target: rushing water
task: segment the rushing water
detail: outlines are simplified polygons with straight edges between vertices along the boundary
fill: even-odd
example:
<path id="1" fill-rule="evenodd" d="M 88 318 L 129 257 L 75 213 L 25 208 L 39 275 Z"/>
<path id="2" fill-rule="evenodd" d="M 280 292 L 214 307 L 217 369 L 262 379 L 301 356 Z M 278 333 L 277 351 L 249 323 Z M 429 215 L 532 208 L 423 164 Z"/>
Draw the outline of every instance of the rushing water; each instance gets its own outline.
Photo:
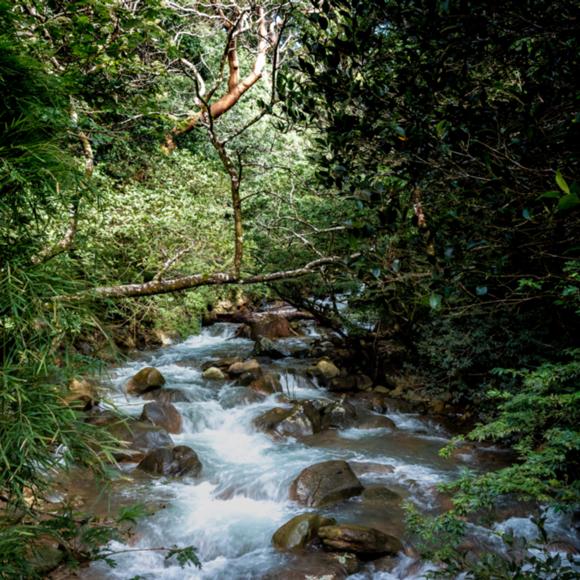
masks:
<path id="1" fill-rule="evenodd" d="M 346 459 L 353 466 L 366 462 L 392 467 L 359 476 L 364 486 L 387 486 L 427 511 L 438 510 L 437 484 L 455 476 L 462 465 L 477 467 L 477 458 L 470 453 L 453 460 L 440 458 L 437 452 L 449 438 L 442 427 L 419 416 L 394 410 L 386 414 L 398 428 L 351 428 L 340 431 L 328 431 L 300 440 L 288 439 L 275 441 L 252 427 L 252 419 L 280 404 L 279 395 L 272 395 L 258 401 L 248 402 L 247 389 L 232 383 L 207 381 L 202 378 L 201 366 L 205 361 L 234 356 L 249 357 L 253 347 L 253 341 L 234 338 L 235 325 L 217 324 L 202 333 L 127 364 L 114 372 L 112 401 L 116 408 L 136 417 L 141 413 L 144 401 L 138 397 L 127 397 L 122 389 L 126 381 L 143 366 L 157 367 L 167 380 L 165 387 L 183 390 L 191 402 L 174 403 L 184 418 L 183 433 L 172 436 L 175 444 L 188 445 L 196 451 L 204 466 L 200 479 L 139 478 L 121 492 L 128 499 L 147 504 L 167 506 L 139 523 L 135 537 L 129 544 L 113 543 L 110 548 L 124 552 L 115 557 L 118 566 L 113 569 L 102 563 L 95 564 L 84 574 L 85 578 L 204 579 L 260 578 L 292 564 L 290 558 L 275 551 L 271 545 L 271 536 L 279 526 L 294 516 L 309 510 L 287 499 L 290 482 L 307 466 L 330 459 Z M 404 538 L 401 502 L 383 503 L 358 497 L 321 511 L 340 521 L 369 525 Z M 271 365 L 281 374 L 284 390 L 293 399 L 333 398 L 330 394 L 299 372 L 311 361 L 288 358 Z M 421 578 L 432 566 L 418 563 L 402 553 L 388 572 L 374 569 L 372 565 L 355 577 L 380 579 Z M 195 545 L 203 569 L 183 568 L 153 548 Z M 305 338 L 281 341 L 290 350 L 298 348 L 317 336 L 312 324 Z M 525 528 L 529 519 L 510 523 Z"/>

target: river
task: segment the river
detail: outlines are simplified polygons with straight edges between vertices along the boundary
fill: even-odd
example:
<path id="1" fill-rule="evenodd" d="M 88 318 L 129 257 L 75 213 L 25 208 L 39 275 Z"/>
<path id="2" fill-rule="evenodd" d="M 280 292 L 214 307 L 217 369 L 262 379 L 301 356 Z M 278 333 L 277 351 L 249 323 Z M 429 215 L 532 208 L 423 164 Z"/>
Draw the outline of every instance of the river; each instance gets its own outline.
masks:
<path id="1" fill-rule="evenodd" d="M 383 414 L 395 422 L 396 428 L 367 425 L 327 431 L 299 439 L 291 438 L 274 439 L 253 427 L 253 420 L 267 410 L 287 404 L 278 393 L 258 400 L 248 396 L 248 389 L 230 382 L 204 380 L 201 364 L 226 357 L 250 357 L 254 342 L 235 337 L 235 324 L 219 323 L 205 329 L 201 334 L 143 355 L 113 370 L 111 402 L 118 410 L 139 417 L 144 403 L 140 397 L 126 396 L 122 386 L 143 366 L 157 367 L 168 381 L 164 388 L 177 388 L 187 395 L 188 402 L 173 403 L 183 416 L 183 432 L 172 437 L 176 445 L 188 445 L 198 453 L 203 465 L 202 477 L 175 479 L 140 476 L 117 492 L 127 504 L 133 501 L 163 508 L 139 522 L 134 537 L 128 543 L 113 542 L 109 548 L 123 552 L 113 558 L 118 563 L 114 569 L 99 561 L 81 574 L 84 579 L 128 579 L 136 577 L 150 580 L 284 578 L 282 571 L 300 570 L 300 558 L 277 552 L 271 544 L 272 534 L 291 517 L 309 510 L 288 499 L 290 483 L 305 467 L 331 459 L 344 459 L 356 470 L 365 488 L 394 490 L 392 501 L 368 494 L 319 510 L 341 522 L 350 522 L 374 527 L 406 541 L 401 500 L 410 500 L 426 513 L 435 513 L 443 509 L 435 485 L 456 477 L 462 468 L 483 469 L 503 454 L 495 449 L 459 454 L 452 459 L 441 458 L 437 452 L 451 437 L 444 427 L 425 417 L 392 407 Z M 290 357 L 264 364 L 280 374 L 285 396 L 295 399 L 331 399 L 336 398 L 303 372 L 312 360 Z M 433 565 L 418 560 L 409 549 L 386 565 L 368 564 L 352 578 L 386 580 L 423 578 Z M 153 548 L 194 545 L 203 568 L 183 568 Z M 291 350 L 302 350 L 320 335 L 316 325 L 307 323 L 304 337 L 279 340 L 282 346 Z M 526 533 L 531 521 L 524 515 L 512 514 L 494 529 L 515 529 Z M 554 531 L 569 538 L 568 523 L 555 515 L 549 523 Z M 135 464 L 123 464 L 123 469 L 131 477 Z M 373 471 L 355 469 L 369 462 L 375 466 Z M 490 529 L 479 535 L 492 537 Z"/>

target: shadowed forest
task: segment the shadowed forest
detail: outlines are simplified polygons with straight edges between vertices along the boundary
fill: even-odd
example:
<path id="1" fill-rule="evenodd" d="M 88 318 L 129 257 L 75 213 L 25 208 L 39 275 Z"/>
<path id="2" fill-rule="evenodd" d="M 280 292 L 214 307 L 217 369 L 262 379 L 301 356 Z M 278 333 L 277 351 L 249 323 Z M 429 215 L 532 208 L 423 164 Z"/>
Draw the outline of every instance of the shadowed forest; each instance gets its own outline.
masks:
<path id="1" fill-rule="evenodd" d="M 580 393 L 580 85 L 580 6 L 572 0 L 400 0 L 0 0 L 0 579 L 377 579 L 572 579 L 580 577 Z"/>

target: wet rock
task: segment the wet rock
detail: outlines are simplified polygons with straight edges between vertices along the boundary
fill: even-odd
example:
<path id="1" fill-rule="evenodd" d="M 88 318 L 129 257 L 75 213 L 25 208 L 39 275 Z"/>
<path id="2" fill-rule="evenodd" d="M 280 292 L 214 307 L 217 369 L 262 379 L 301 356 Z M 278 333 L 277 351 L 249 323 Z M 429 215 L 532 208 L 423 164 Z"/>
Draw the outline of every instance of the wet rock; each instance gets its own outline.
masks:
<path id="1" fill-rule="evenodd" d="M 165 389 L 157 388 L 142 394 L 142 398 L 146 400 L 153 400 L 162 403 L 189 402 L 189 398 L 185 392 L 179 389 L 169 388 Z"/>
<path id="2" fill-rule="evenodd" d="M 335 392 L 364 391 L 370 389 L 372 385 L 372 379 L 365 375 L 349 375 L 345 376 L 341 376 L 335 377 L 328 382 L 326 386 L 330 391 Z"/>
<path id="3" fill-rule="evenodd" d="M 304 548 L 317 536 L 317 531 L 321 526 L 334 524 L 335 520 L 321 516 L 315 513 L 306 513 L 297 516 L 288 521 L 275 532 L 272 538 L 272 542 L 275 548 L 281 551 L 291 551 Z"/>
<path id="4" fill-rule="evenodd" d="M 276 344 L 271 340 L 265 337 L 261 337 L 257 339 L 252 355 L 262 357 L 267 357 L 273 359 L 279 359 L 288 356 L 288 354 L 276 346 Z"/>
<path id="5" fill-rule="evenodd" d="M 226 378 L 225 375 L 220 368 L 213 366 L 203 370 L 202 377 L 207 380 L 223 380 Z"/>
<path id="6" fill-rule="evenodd" d="M 263 337 L 272 340 L 272 339 L 292 337 L 296 335 L 296 331 L 293 330 L 287 318 L 271 314 L 259 316 L 249 321 L 249 325 L 251 330 L 251 339 L 256 340 Z"/>
<path id="7" fill-rule="evenodd" d="M 388 395 L 390 393 L 390 389 L 384 386 L 376 386 L 372 391 L 376 393 Z"/>
<path id="8" fill-rule="evenodd" d="M 251 339 L 252 335 L 252 331 L 249 325 L 244 323 L 239 326 L 234 335 L 234 338 L 240 338 Z"/>
<path id="9" fill-rule="evenodd" d="M 272 373 L 267 373 L 255 379 L 253 379 L 249 386 L 252 390 L 265 394 L 270 394 L 278 392 L 282 392 L 282 389 L 279 377 Z"/>
<path id="10" fill-rule="evenodd" d="M 393 536 L 384 533 L 374 528 L 352 524 L 341 524 L 329 526 L 321 526 L 317 532 L 324 546 L 328 549 L 348 552 L 353 553 L 364 559 L 370 559 L 377 558 L 388 555 L 394 555 L 403 550 L 403 546 L 399 539 Z"/>
<path id="11" fill-rule="evenodd" d="M 173 445 L 173 441 L 165 429 L 145 422 L 128 420 L 120 421 L 118 418 L 113 421 L 109 422 L 106 426 L 110 433 L 118 439 L 123 449 L 115 453 L 115 457 L 120 461 L 140 461 L 149 450 Z"/>
<path id="12" fill-rule="evenodd" d="M 334 363 L 327 359 L 321 359 L 315 366 L 310 369 L 311 374 L 326 381 L 329 381 L 340 375 L 340 371 Z"/>
<path id="13" fill-rule="evenodd" d="M 150 474 L 176 477 L 187 476 L 198 477 L 202 470 L 202 465 L 196 453 L 190 448 L 186 446 L 177 446 L 175 447 L 164 447 L 155 449 L 149 452 L 138 465 L 137 468 Z"/>
<path id="14" fill-rule="evenodd" d="M 382 504 L 387 503 L 399 503 L 402 499 L 401 495 L 385 486 L 375 486 L 365 487 L 361 497 L 368 502 L 378 503 Z"/>
<path id="15" fill-rule="evenodd" d="M 357 427 L 363 429 L 385 429 L 396 430 L 396 425 L 393 420 L 385 416 L 381 415 L 369 415 L 361 419 L 357 423 Z"/>
<path id="16" fill-rule="evenodd" d="M 126 392 L 130 394 L 140 394 L 162 387 L 166 381 L 160 371 L 152 367 L 145 367 L 133 376 L 126 384 Z"/>
<path id="17" fill-rule="evenodd" d="M 253 359 L 250 359 L 245 361 L 233 363 L 228 369 L 228 374 L 232 376 L 237 377 L 243 374 L 248 373 L 252 374 L 255 377 L 259 376 L 262 372 L 261 366 L 257 360 Z"/>
<path id="18" fill-rule="evenodd" d="M 355 407 L 351 404 L 345 401 L 335 401 L 323 408 L 321 420 L 321 429 L 342 429 L 350 427 L 356 423 L 357 415 Z"/>
<path id="19" fill-rule="evenodd" d="M 230 366 L 237 362 L 242 362 L 242 359 L 239 357 L 226 357 L 215 360 L 205 361 L 201 366 L 202 372 L 212 367 L 215 367 L 221 370 L 225 374 L 228 370 Z"/>
<path id="20" fill-rule="evenodd" d="M 179 412 L 172 403 L 151 402 L 144 405 L 140 420 L 162 427 L 170 433 L 178 434 L 182 432 L 182 418 Z"/>
<path id="21" fill-rule="evenodd" d="M 289 498 L 309 507 L 318 507 L 342 501 L 362 493 L 363 486 L 345 461 L 333 460 L 313 465 L 303 470 L 290 486 Z"/>
<path id="22" fill-rule="evenodd" d="M 351 462 L 349 464 L 352 470 L 356 475 L 358 477 L 369 474 L 389 474 L 394 473 L 395 467 L 391 465 L 369 462 Z"/>
<path id="23" fill-rule="evenodd" d="M 320 431 L 320 415 L 316 408 L 308 402 L 304 402 L 295 405 L 289 409 L 278 407 L 268 411 L 254 420 L 254 424 L 256 428 L 267 433 L 272 436 L 277 437 L 289 436 L 300 437 L 311 435 Z"/>

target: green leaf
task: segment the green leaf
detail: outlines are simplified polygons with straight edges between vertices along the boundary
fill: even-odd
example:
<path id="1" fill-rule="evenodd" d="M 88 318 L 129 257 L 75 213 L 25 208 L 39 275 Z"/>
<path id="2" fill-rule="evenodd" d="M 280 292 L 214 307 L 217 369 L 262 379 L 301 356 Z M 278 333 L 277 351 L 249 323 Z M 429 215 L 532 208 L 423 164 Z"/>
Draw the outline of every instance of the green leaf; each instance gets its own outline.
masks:
<path id="1" fill-rule="evenodd" d="M 558 204 L 558 211 L 566 211 L 574 208 L 580 205 L 580 198 L 575 194 L 569 194 L 563 196 L 560 200 Z"/>
<path id="2" fill-rule="evenodd" d="M 555 179 L 557 184 L 564 193 L 569 194 L 570 194 L 570 189 L 560 170 L 558 169 L 556 173 Z"/>

